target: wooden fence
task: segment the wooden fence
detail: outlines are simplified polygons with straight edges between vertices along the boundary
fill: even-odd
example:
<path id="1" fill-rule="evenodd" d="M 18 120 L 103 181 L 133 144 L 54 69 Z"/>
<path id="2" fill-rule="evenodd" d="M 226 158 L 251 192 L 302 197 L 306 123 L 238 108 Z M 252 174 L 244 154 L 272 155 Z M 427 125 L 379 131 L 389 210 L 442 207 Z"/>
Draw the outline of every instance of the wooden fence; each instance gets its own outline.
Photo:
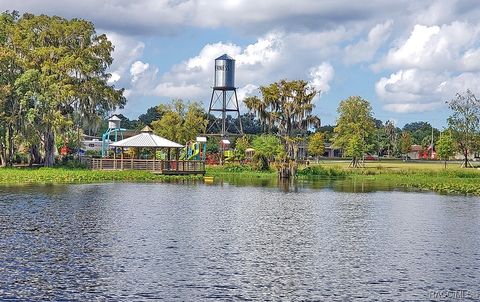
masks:
<path id="1" fill-rule="evenodd" d="M 205 174 L 205 161 L 189 160 L 165 160 L 143 159 L 123 159 L 101 158 L 93 158 L 85 157 L 81 159 L 91 170 L 141 170 L 150 171 L 155 173 L 168 174 Z"/>

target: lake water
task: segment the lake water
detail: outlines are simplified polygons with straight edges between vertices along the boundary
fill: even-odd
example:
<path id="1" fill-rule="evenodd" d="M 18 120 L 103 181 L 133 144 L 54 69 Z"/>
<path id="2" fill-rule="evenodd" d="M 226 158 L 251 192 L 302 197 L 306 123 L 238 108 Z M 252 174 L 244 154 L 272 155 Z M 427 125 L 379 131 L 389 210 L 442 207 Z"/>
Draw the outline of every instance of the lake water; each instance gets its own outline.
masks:
<path id="1" fill-rule="evenodd" d="M 378 191 L 370 185 L 323 182 L 272 185 L 268 180 L 257 187 L 244 182 L 223 182 L 210 185 L 201 183 L 179 184 L 106 184 L 0 187 L 0 300 L 22 300 L 139 301 L 160 298 L 170 301 L 233 300 L 304 300 L 337 301 L 440 300 L 451 299 L 454 294 L 473 300 L 480 295 L 480 198 L 460 196 L 444 196 L 432 193 L 391 191 Z"/>

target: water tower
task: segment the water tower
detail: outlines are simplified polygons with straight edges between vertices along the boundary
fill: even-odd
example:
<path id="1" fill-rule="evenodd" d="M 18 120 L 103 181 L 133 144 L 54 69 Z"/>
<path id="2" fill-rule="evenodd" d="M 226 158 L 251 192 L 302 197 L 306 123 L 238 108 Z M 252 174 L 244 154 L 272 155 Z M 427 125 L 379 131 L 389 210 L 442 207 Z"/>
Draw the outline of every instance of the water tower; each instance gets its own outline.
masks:
<path id="1" fill-rule="evenodd" d="M 127 130 L 126 129 L 120 128 L 120 124 L 121 120 L 118 116 L 114 115 L 112 117 L 108 119 L 108 128 L 104 134 L 102 136 L 102 157 L 104 157 L 108 156 L 108 152 L 109 144 L 112 142 L 117 142 L 119 137 L 123 140 L 123 132 Z"/>
<path id="2" fill-rule="evenodd" d="M 108 120 L 108 128 L 111 129 L 120 129 L 120 125 L 121 119 L 115 115 L 114 115 L 109 119 Z"/>
<path id="3" fill-rule="evenodd" d="M 215 59 L 214 82 L 209 109 L 209 115 L 211 114 L 215 117 L 215 121 L 208 126 L 207 133 L 211 135 L 217 135 L 224 137 L 231 135 L 243 135 L 243 129 L 240 114 L 235 84 L 235 60 L 226 54 L 225 54 Z M 228 116 L 231 113 L 236 115 L 236 122 L 227 122 Z"/>

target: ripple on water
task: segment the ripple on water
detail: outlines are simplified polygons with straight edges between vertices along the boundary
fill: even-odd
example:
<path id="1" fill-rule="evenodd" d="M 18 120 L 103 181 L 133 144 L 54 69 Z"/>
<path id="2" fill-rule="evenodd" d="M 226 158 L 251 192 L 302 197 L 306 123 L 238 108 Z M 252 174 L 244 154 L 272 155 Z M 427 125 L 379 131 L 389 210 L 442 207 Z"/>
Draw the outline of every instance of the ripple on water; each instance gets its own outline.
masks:
<path id="1" fill-rule="evenodd" d="M 169 300 L 201 300 L 205 299 L 248 300 L 349 300 L 372 301 L 429 299 L 431 292 L 452 289 L 477 291 L 480 259 L 479 199 L 410 192 L 345 193 L 306 187 L 286 192 L 267 187 L 252 187 L 158 184 L 95 184 L 12 188 L 0 187 L 0 299 L 35 300 L 144 300 L 162 298 Z"/>

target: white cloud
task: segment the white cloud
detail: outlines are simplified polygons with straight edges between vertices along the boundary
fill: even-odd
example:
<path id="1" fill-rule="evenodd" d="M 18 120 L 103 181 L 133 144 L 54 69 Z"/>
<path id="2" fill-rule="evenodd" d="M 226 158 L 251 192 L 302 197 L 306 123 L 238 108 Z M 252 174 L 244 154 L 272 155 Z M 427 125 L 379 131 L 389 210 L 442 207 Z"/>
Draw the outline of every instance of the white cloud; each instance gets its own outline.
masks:
<path id="1" fill-rule="evenodd" d="M 480 26 L 462 22 L 454 22 L 450 24 L 439 26 L 433 26 L 415 25 L 409 37 L 396 47 L 392 48 L 379 64 L 374 65 L 376 69 L 395 68 L 421 68 L 427 70 L 443 71 L 444 70 L 459 70 L 462 66 L 461 61 L 464 54 L 468 53 L 478 40 L 480 30 Z"/>
<path id="2" fill-rule="evenodd" d="M 172 98 L 178 98 L 190 100 L 197 100 L 198 96 L 202 95 L 206 91 L 208 91 L 206 87 L 203 87 L 197 84 L 178 83 L 168 82 L 162 82 L 157 85 L 153 91 L 152 91 L 154 95 L 163 97 Z"/>
<path id="3" fill-rule="evenodd" d="M 153 33 L 163 35 L 169 35 L 180 31 L 186 27 L 215 28 L 228 27 L 245 32 L 261 35 L 273 29 L 280 29 L 292 31 L 307 30 L 324 30 L 341 25 L 351 27 L 358 23 L 365 22 L 369 23 L 373 22 L 378 23 L 382 19 L 408 18 L 413 14 L 431 7 L 432 0 L 422 1 L 409 0 L 389 1 L 380 0 L 360 1 L 340 0 L 328 1 L 296 0 L 293 6 L 291 0 L 233 0 L 220 2 L 208 0 L 145 0 L 137 1 L 125 0 L 103 1 L 99 4 L 98 0 L 64 0 L 60 2 L 56 0 L 28 0 L 16 1 L 13 8 L 11 0 L 0 0 L 0 6 L 2 10 L 12 9 L 39 14 L 59 15 L 69 18 L 78 17 L 93 21 L 99 28 L 131 35 L 143 35 Z"/>
<path id="4" fill-rule="evenodd" d="M 442 73 L 438 73 L 431 71 L 425 71 L 418 69 L 405 69 L 392 74 L 388 78 L 382 77 L 375 85 L 376 92 L 380 99 L 384 104 L 384 108 L 388 111 L 392 111 L 401 113 L 410 112 L 418 112 L 431 111 L 444 106 L 445 102 L 453 98 L 456 92 L 463 92 L 470 88 L 475 93 L 480 92 L 480 73 L 463 73 L 455 75 L 446 72 Z"/>
<path id="5" fill-rule="evenodd" d="M 301 40 L 301 36 L 297 34 L 291 35 L 275 31 L 258 38 L 255 42 L 244 47 L 231 43 L 222 42 L 207 44 L 200 50 L 198 54 L 175 65 L 168 71 L 162 74 L 158 74 L 158 69 L 151 64 L 137 60 L 131 64 L 130 71 L 132 90 L 129 96 L 142 95 L 151 95 L 169 99 L 176 98 L 202 100 L 205 104 L 209 100 L 213 83 L 214 69 L 214 59 L 225 53 L 233 57 L 236 61 L 236 86 L 240 87 L 237 92 L 240 102 L 247 96 L 258 93 L 258 87 L 283 79 L 310 79 L 310 84 L 322 93 L 328 92 L 330 85 L 335 73 L 333 66 L 328 62 L 322 60 L 327 55 L 315 53 L 306 56 L 301 59 L 297 58 L 296 48 L 302 48 L 306 46 L 290 42 Z M 329 37 L 320 41 L 315 41 L 315 46 L 322 44 L 329 45 L 334 36 L 329 32 L 315 34 L 316 36 Z M 316 61 L 324 62 L 313 67 L 310 65 Z M 342 28 L 343 33 L 347 32 Z"/>
<path id="6" fill-rule="evenodd" d="M 145 43 L 142 42 L 130 37 L 111 32 L 107 33 L 108 38 L 112 43 L 115 47 L 112 55 L 114 59 L 113 63 L 109 69 L 112 76 L 109 80 L 110 83 L 119 83 L 123 85 L 126 85 L 130 79 L 129 75 L 129 71 L 131 64 L 142 56 L 145 47 Z"/>
<path id="7" fill-rule="evenodd" d="M 236 59 L 239 65 L 256 65 L 265 63 L 273 61 L 277 59 L 283 46 L 282 39 L 284 34 L 280 33 L 269 33 L 264 37 L 260 37 L 256 43 L 248 45 L 244 50 Z"/>
<path id="8" fill-rule="evenodd" d="M 138 81 L 139 77 L 149 69 L 149 65 L 148 63 L 144 63 L 141 61 L 136 61 L 131 65 L 130 70 L 131 80 L 133 83 Z"/>
<path id="9" fill-rule="evenodd" d="M 428 25 L 432 25 L 448 23 L 453 13 L 455 12 L 458 1 L 456 0 L 437 0 L 432 2 L 430 6 L 425 9 L 417 11 L 419 12 L 414 17 L 414 22 L 418 24 Z"/>
<path id="10" fill-rule="evenodd" d="M 310 69 L 310 85 L 314 87 L 318 91 L 320 95 L 329 91 L 330 87 L 329 82 L 333 79 L 335 72 L 333 66 L 328 62 L 324 62 L 319 65 Z"/>
<path id="11" fill-rule="evenodd" d="M 390 20 L 383 23 L 375 25 L 369 32 L 366 40 L 363 39 L 355 44 L 348 45 L 345 49 L 345 59 L 344 59 L 346 63 L 356 63 L 366 61 L 371 61 L 377 51 L 381 45 L 389 38 L 392 28 L 393 22 L 394 21 Z"/>
<path id="12" fill-rule="evenodd" d="M 253 84 L 248 84 L 238 89 L 237 92 L 238 101 L 243 104 L 243 100 L 247 97 L 255 95 L 258 90 L 259 87 Z"/>
<path id="13" fill-rule="evenodd" d="M 421 112 L 434 110 L 445 105 L 445 101 L 451 99 L 456 92 L 463 92 L 468 88 L 476 90 L 480 83 L 480 49 L 478 41 L 480 30 L 480 25 L 456 21 L 449 24 L 428 26 L 416 24 L 406 39 L 398 41 L 379 62 L 373 65 L 375 70 L 390 69 L 396 70 L 387 77 L 383 77 L 376 82 L 375 89 L 379 99 L 383 102 L 386 110 L 398 112 Z"/>
<path id="14" fill-rule="evenodd" d="M 184 98 L 189 97 L 206 98 L 211 92 L 210 88 L 213 84 L 214 68 L 213 70 L 214 59 L 225 53 L 233 57 L 236 61 L 236 86 L 251 88 L 252 83 L 262 83 L 266 80 L 264 77 L 268 71 L 274 64 L 281 52 L 282 47 L 281 34 L 272 33 L 259 38 L 255 43 L 249 45 L 244 48 L 234 44 L 221 42 L 205 45 L 199 53 L 199 54 L 180 63 L 172 67 L 172 69 L 162 75 L 160 81 L 155 90 L 155 94 L 168 97 L 179 97 Z"/>
<path id="15" fill-rule="evenodd" d="M 121 76 L 117 72 L 113 72 L 112 71 L 111 76 L 108 80 L 108 84 L 109 83 L 111 84 L 116 82 L 120 80 Z"/>
<path id="16" fill-rule="evenodd" d="M 476 48 L 474 49 L 470 49 L 465 52 L 460 60 L 460 69 L 464 71 L 475 71 L 480 70 L 480 48 Z"/>
<path id="17" fill-rule="evenodd" d="M 387 110 L 406 112 L 428 110 L 437 107 L 455 91 L 477 85 L 480 71 L 480 27 L 478 19 L 480 7 L 474 0 L 410 0 L 388 1 L 381 0 L 361 1 L 340 0 L 332 1 L 297 0 L 293 6 L 290 0 L 233 0 L 220 2 L 204 0 L 126 0 L 104 1 L 100 6 L 96 0 L 75 1 L 71 0 L 24 0 L 15 2 L 15 8 L 23 12 L 42 13 L 70 18 L 84 18 L 93 22 L 99 33 L 106 32 L 115 47 L 113 64 L 109 69 L 112 75 L 108 82 L 127 89 L 126 94 L 136 107 L 138 96 L 171 97 L 208 100 L 213 82 L 213 59 L 226 52 L 236 59 L 237 67 L 236 79 L 239 95 L 254 93 L 257 87 L 282 79 L 309 79 L 313 85 L 324 92 L 335 89 L 331 84 L 334 77 L 341 83 L 344 69 L 335 64 L 370 62 L 373 70 L 388 73 L 376 82 L 375 91 Z M 208 43 L 195 55 L 175 62 L 162 62 L 162 68 L 168 71 L 160 73 L 153 60 L 144 56 L 145 40 L 152 49 L 148 55 L 170 51 L 156 46 L 158 36 L 172 37 L 186 28 L 191 28 L 196 35 L 207 33 L 217 41 L 215 28 L 228 32 L 229 42 Z M 248 45 L 239 44 L 234 38 L 239 32 L 243 39 L 258 38 Z M 2 10 L 12 9 L 11 0 L 0 0 Z M 363 71 L 354 70 L 359 76 L 370 75 Z M 185 42 L 186 47 L 199 47 L 191 42 Z M 380 53 L 386 47 L 390 48 L 387 53 Z M 186 39 L 184 35 L 177 35 L 182 39 Z"/>

